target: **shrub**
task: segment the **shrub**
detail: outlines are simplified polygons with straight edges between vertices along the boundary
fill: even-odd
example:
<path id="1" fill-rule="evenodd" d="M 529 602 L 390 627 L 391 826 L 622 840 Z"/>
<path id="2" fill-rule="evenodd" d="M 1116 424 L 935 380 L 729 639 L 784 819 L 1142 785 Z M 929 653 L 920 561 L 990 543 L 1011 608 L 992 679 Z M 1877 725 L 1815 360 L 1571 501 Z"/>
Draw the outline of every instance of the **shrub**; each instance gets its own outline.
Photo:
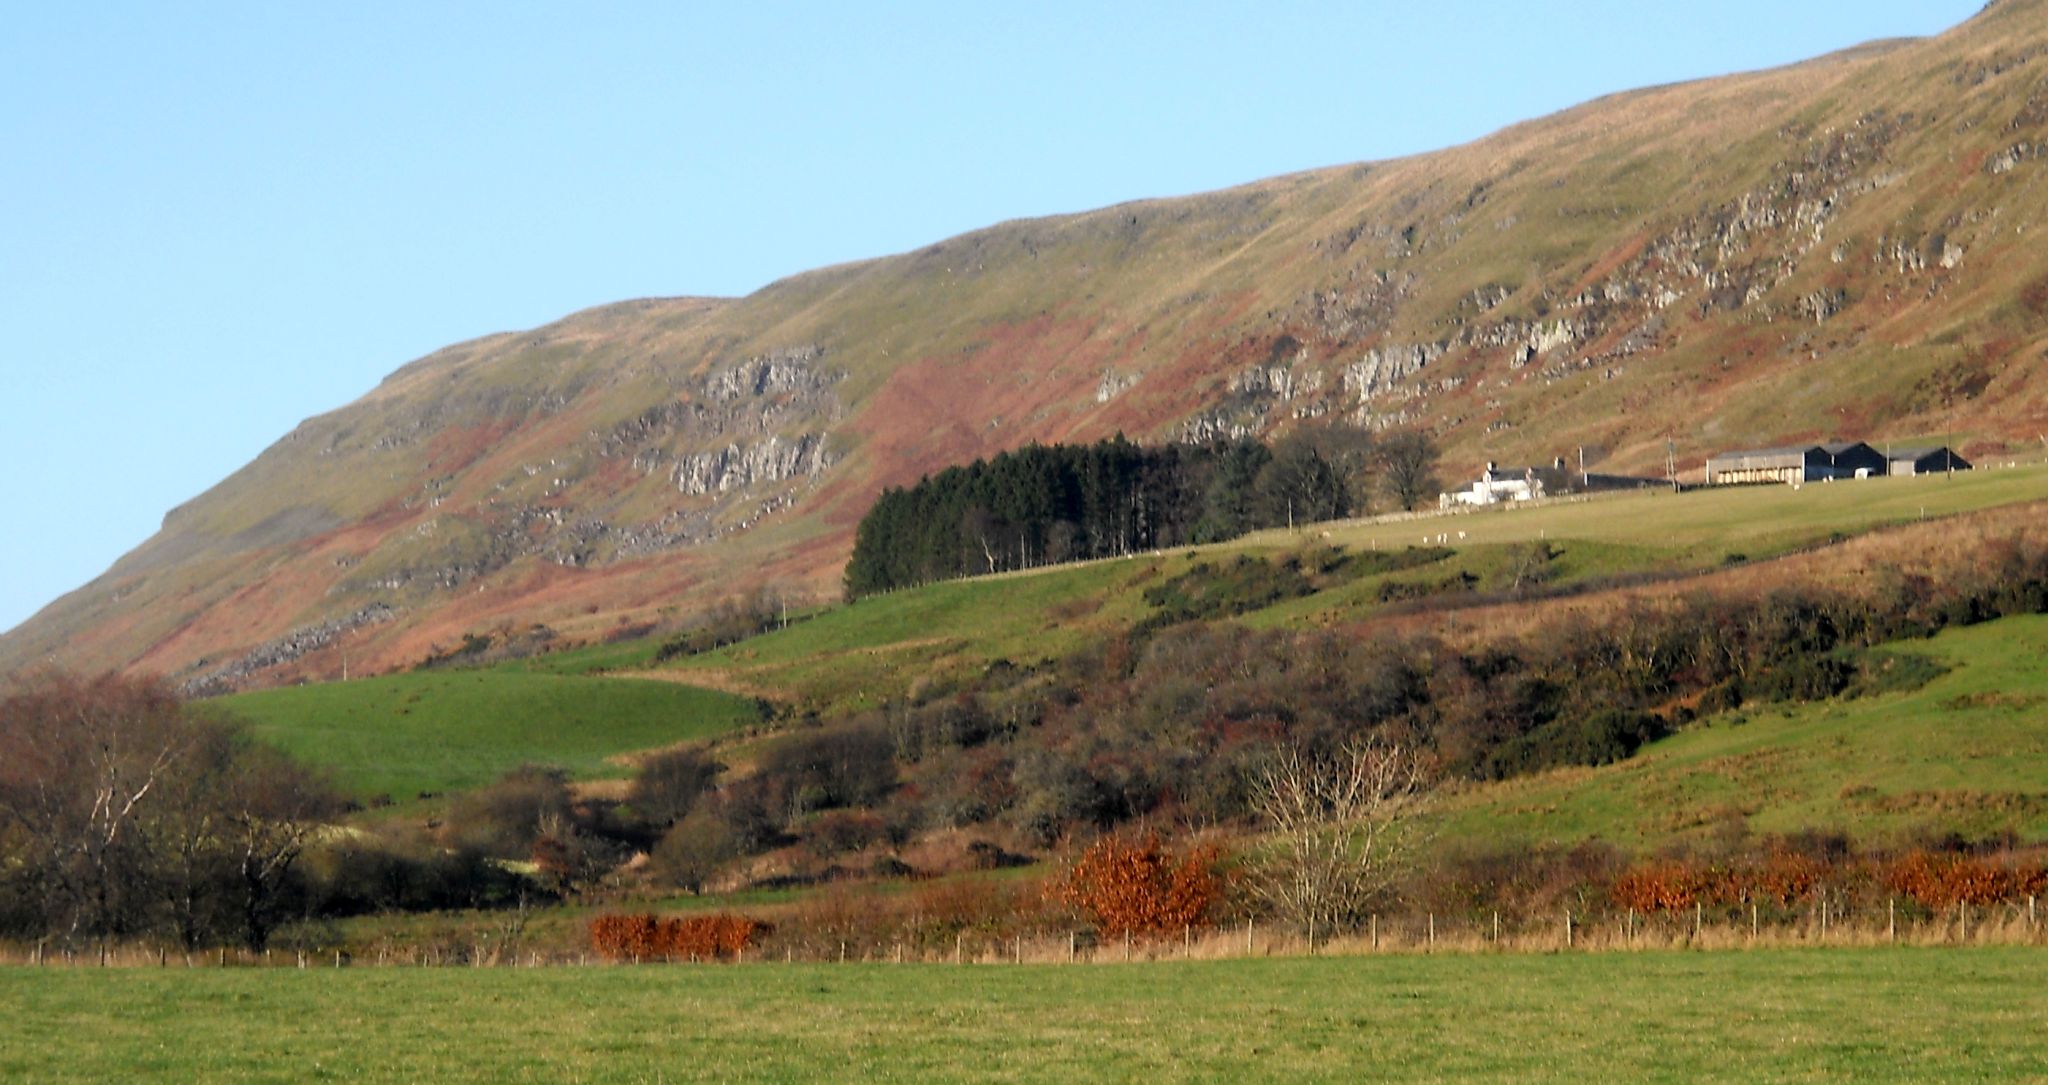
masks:
<path id="1" fill-rule="evenodd" d="M 1984 858 L 1961 855 L 1936 855 L 1917 849 L 1891 864 L 1881 878 L 1887 886 L 1931 909 L 1950 907 L 1960 904 L 1987 905 L 2039 893 L 2048 879 L 2042 868 L 2019 868 Z"/>
<path id="2" fill-rule="evenodd" d="M 788 739 L 770 749 L 762 759 L 760 776 L 781 781 L 789 787 L 793 808 L 810 809 L 875 805 L 895 787 L 897 778 L 891 739 L 877 728 L 856 727 L 806 734 Z"/>
<path id="3" fill-rule="evenodd" d="M 628 802 L 643 821 L 658 827 L 674 825 L 688 815 L 725 767 L 699 748 L 686 748 L 658 753 L 642 762 L 632 784 Z"/>
<path id="4" fill-rule="evenodd" d="M 651 914 L 598 916 L 590 922 L 591 948 L 609 959 L 639 962 L 657 960 L 714 960 L 734 957 L 754 946 L 773 928 L 749 917 L 721 913 L 714 915 L 663 919 Z"/>
<path id="5" fill-rule="evenodd" d="M 881 816 L 867 811 L 837 810 L 827 812 L 813 821 L 805 834 L 813 850 L 822 858 L 860 850 L 885 837 L 885 826 Z"/>
<path id="6" fill-rule="evenodd" d="M 1669 733 L 1663 719 L 1646 713 L 1605 709 L 1583 718 L 1570 718 L 1553 721 L 1496 748 L 1486 759 L 1487 776 L 1498 779 L 1562 765 L 1602 766 L 1629 758 L 1643 745 Z"/>
<path id="7" fill-rule="evenodd" d="M 1144 937 L 1176 935 L 1191 926 L 1207 926 L 1223 895 L 1224 882 L 1216 869 L 1220 856 L 1216 849 L 1205 845 L 1178 856 L 1166 849 L 1155 833 L 1136 838 L 1104 837 L 1086 850 L 1065 875 L 1047 886 L 1050 897 L 1080 911 L 1106 936 L 1129 934 Z"/>
<path id="8" fill-rule="evenodd" d="M 543 819 L 567 819 L 572 811 L 566 773 L 560 769 L 528 765 L 514 769 L 489 786 L 454 800 L 442 830 L 443 839 L 452 846 L 474 850 L 502 859 L 526 859 L 540 834 Z"/>
<path id="9" fill-rule="evenodd" d="M 664 883 L 699 893 L 722 867 L 744 855 L 742 844 L 728 823 L 708 812 L 698 811 L 687 816 L 662 837 L 650 855 L 654 876 Z"/>
<path id="10" fill-rule="evenodd" d="M 1678 859 L 1665 859 L 1632 868 L 1616 878 L 1610 892 L 1611 899 L 1619 906 L 1645 912 L 1682 910 L 1706 903 L 1726 903 L 1740 896 L 1737 880 L 1725 869 L 1704 867 Z"/>

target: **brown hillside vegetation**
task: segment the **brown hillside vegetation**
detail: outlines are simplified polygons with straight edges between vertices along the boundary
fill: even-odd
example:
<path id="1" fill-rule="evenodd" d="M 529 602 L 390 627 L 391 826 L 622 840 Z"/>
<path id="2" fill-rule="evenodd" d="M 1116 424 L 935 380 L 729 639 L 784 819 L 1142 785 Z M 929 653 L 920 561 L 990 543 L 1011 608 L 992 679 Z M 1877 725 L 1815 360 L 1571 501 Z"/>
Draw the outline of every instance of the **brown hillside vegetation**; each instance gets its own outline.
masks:
<path id="1" fill-rule="evenodd" d="M 2048 4 L 2006 0 L 1942 37 L 1870 46 L 1782 69 L 1616 95 L 1437 154 L 1288 175 L 1222 192 L 999 225 L 897 256 L 800 274 L 741 299 L 643 299 L 579 313 L 545 328 L 458 344 L 406 366 L 358 402 L 304 423 L 243 469 L 166 518 L 161 533 L 0 641 L 0 671 L 37 661 L 163 671 L 190 690 L 226 688 L 408 663 L 475 630 L 542 623 L 575 639 L 686 616 L 714 598 L 767 581 L 819 599 L 834 595 L 855 522 L 880 490 L 952 463 L 1034 441 L 1269 433 L 1315 418 L 1433 430 L 1456 463 L 1537 462 L 1582 445 L 1608 470 L 1661 469 L 1668 440 L 1687 469 L 1718 448 L 1840 435 L 1906 441 L 1953 432 L 1967 456 L 2048 446 L 2048 387 L 2042 379 L 2048 223 Z"/>

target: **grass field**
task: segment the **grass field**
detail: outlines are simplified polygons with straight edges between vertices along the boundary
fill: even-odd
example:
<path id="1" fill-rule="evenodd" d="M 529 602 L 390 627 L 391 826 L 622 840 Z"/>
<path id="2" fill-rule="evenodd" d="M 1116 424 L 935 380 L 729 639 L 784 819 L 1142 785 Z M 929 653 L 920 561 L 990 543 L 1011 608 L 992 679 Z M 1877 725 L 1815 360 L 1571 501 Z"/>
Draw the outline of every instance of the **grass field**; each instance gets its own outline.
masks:
<path id="1" fill-rule="evenodd" d="M 1759 558 L 1886 525 L 2048 498 L 2048 467 L 2033 466 L 1959 473 L 1954 476 L 1924 476 L 1806 484 L 1798 488 L 1782 485 L 1716 488 L 1677 494 L 1661 491 L 1527 507 L 1501 506 L 1458 516 L 1410 523 L 1337 525 L 1330 530 L 1331 541 L 1359 548 L 1418 544 L 1425 534 L 1466 532 L 1470 544 L 1509 543 L 1540 539 L 1577 539 L 1653 549 L 1677 558 L 1713 563 L 1732 553 Z"/>
<path id="2" fill-rule="evenodd" d="M 1450 801 L 1443 833 L 1447 838 L 1571 842 L 1597 836 L 1631 849 L 1650 849 L 1679 838 L 1714 833 L 1734 819 L 1761 833 L 1833 827 L 1865 841 L 1921 828 L 1983 836 L 2011 829 L 2033 840 L 2048 837 L 2048 617 L 2021 617 L 1945 633 L 1931 640 L 1892 646 L 1940 660 L 1953 669 L 1915 692 L 1787 707 L 1749 708 L 1710 718 L 1613 766 L 1563 770 L 1477 787 Z"/>
<path id="3" fill-rule="evenodd" d="M 2048 498 L 2048 467 L 2035 466 L 1938 476 L 1819 484 L 1715 489 L 1678 494 L 1657 491 L 1417 519 L 1339 522 L 1295 532 L 1272 531 L 1217 545 L 903 590 L 823 612 L 808 622 L 672 665 L 682 678 L 804 701 L 827 710 L 850 708 L 902 693 L 917 676 L 961 674 L 1000 658 L 1026 663 L 1056 656 L 1105 631 L 1126 627 L 1148 613 L 1143 588 L 1184 571 L 1194 559 L 1239 553 L 1276 555 L 1325 541 L 1355 551 L 1392 550 L 1442 541 L 1458 554 L 1440 565 L 1356 581 L 1244 616 L 1250 626 L 1295 626 L 1367 616 L 1377 605 L 1374 592 L 1385 578 L 1437 578 L 1468 570 L 1485 582 L 1505 563 L 1505 546 L 1547 540 L 1559 551 L 1553 583 L 1644 571 L 1684 572 L 1715 567 L 1733 558 L 1762 559 L 1887 525 Z M 574 667 L 605 659 L 636 665 L 653 656 L 625 646 L 611 646 L 572 658 Z"/>
<path id="4" fill-rule="evenodd" d="M 556 1082 L 1035 1081 L 1966 1082 L 2039 1081 L 2048 1076 L 2048 992 L 2038 981 L 2048 955 L 2036 948 L 1287 959 L 1100 966 L 787 966 L 504 969 L 0 970 L 0 1079 L 25 1084 L 138 1080 L 229 1082 Z"/>
<path id="5" fill-rule="evenodd" d="M 748 699 L 673 683 L 518 672 L 448 670 L 238 694 L 213 703 L 248 721 L 253 735 L 332 772 L 347 792 L 365 798 L 383 794 L 401 803 L 425 792 L 445 792 L 478 786 L 525 762 L 559 766 L 580 777 L 623 775 L 625 767 L 606 760 L 615 755 L 725 733 L 758 721 L 757 707 Z"/>

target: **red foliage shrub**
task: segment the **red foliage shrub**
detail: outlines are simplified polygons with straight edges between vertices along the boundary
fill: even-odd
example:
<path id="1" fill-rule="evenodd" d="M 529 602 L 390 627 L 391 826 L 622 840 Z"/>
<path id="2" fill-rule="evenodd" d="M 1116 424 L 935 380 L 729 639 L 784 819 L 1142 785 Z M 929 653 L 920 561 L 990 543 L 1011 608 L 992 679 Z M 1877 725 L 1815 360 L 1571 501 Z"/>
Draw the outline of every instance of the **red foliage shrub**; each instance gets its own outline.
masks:
<path id="1" fill-rule="evenodd" d="M 1206 926 L 1223 895 L 1224 879 L 1215 871 L 1220 855 L 1214 846 L 1201 846 L 1180 857 L 1169 852 L 1154 833 L 1135 838 L 1105 837 L 1089 848 L 1065 875 L 1048 883 L 1047 895 L 1088 915 L 1103 935 L 1161 936 L 1180 933 L 1188 926 Z"/>
<path id="2" fill-rule="evenodd" d="M 1702 868 L 1682 860 L 1666 859 L 1632 868 L 1616 878 L 1609 894 L 1617 905 L 1641 911 L 1672 911 L 1691 908 L 1698 904 L 1720 902 L 1731 896 L 1735 880 L 1724 870 Z"/>
<path id="3" fill-rule="evenodd" d="M 770 930 L 768 925 L 746 917 L 722 914 L 663 919 L 651 914 L 629 915 L 603 915 L 591 920 L 590 933 L 593 950 L 613 960 L 691 959 L 708 960 L 732 957 L 753 946 Z"/>
<path id="4" fill-rule="evenodd" d="M 1883 874 L 1884 884 L 1929 908 L 1943 908 L 1961 904 L 1987 905 L 2038 894 L 2048 883 L 2048 870 L 2004 865 L 1990 859 L 1959 855 L 1935 855 L 1917 850 L 1892 863 Z"/>
<path id="5" fill-rule="evenodd" d="M 1829 870 L 1820 860 L 1796 852 L 1780 850 L 1773 852 L 1760 868 L 1749 875 L 1745 896 L 1752 901 L 1772 901 L 1786 906 L 1813 893 Z"/>

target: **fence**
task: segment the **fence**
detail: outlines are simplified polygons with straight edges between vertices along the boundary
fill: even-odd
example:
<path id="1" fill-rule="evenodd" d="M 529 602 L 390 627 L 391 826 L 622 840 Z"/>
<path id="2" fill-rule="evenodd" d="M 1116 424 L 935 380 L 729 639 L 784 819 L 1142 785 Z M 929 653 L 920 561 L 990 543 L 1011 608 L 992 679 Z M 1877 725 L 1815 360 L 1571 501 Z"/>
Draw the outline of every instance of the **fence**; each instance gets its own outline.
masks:
<path id="1" fill-rule="evenodd" d="M 946 938 L 860 939 L 812 935 L 776 938 L 741 951 L 726 963 L 1095 964 L 1271 957 L 1449 953 L 1603 953 L 1685 949 L 1716 951 L 1818 947 L 2048 946 L 2037 898 L 2020 901 L 1929 910 L 1898 898 L 1856 908 L 1825 900 L 1794 908 L 1755 905 L 1667 912 L 1565 911 L 1546 917 L 1417 913 L 1371 917 L 1357 928 L 1313 942 L 1294 928 L 1255 922 L 1184 929 L 1178 938 L 1104 938 L 1084 929 L 1003 934 L 961 931 Z M 135 944 L 99 946 L 0 945 L 0 965 L 20 967 L 292 968 L 377 967 L 527 967 L 686 962 L 686 957 L 613 962 L 592 951 L 484 938 L 467 944 L 403 945 L 386 941 L 366 946 L 274 949 L 260 953 L 218 947 L 193 951 Z"/>

